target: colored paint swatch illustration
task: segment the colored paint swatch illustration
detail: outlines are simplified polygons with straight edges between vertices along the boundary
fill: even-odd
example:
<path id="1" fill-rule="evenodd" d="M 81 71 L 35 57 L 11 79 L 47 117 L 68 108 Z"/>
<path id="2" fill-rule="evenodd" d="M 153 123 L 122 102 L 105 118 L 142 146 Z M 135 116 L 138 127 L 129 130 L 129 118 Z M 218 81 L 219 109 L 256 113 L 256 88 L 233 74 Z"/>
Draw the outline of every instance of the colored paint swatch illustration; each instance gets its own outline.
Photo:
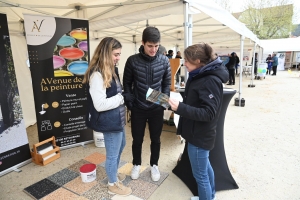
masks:
<path id="1" fill-rule="evenodd" d="M 87 33 L 86 28 L 77 28 L 64 34 L 58 41 L 54 48 L 53 57 L 53 62 L 54 76 L 57 77 L 69 76 L 84 75 L 88 67 L 88 49 Z"/>

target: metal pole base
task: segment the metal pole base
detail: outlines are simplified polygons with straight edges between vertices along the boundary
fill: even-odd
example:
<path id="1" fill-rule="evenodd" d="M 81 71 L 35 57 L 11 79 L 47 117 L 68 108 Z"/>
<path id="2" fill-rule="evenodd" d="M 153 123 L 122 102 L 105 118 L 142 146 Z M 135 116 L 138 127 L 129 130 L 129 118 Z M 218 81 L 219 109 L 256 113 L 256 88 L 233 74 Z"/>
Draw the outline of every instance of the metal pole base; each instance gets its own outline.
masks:
<path id="1" fill-rule="evenodd" d="M 245 99 L 244 98 L 238 99 L 240 98 L 235 98 L 235 102 L 234 105 L 237 106 L 244 107 L 245 105 Z"/>
<path id="2" fill-rule="evenodd" d="M 19 173 L 23 171 L 17 168 L 15 168 L 12 170 Z"/>

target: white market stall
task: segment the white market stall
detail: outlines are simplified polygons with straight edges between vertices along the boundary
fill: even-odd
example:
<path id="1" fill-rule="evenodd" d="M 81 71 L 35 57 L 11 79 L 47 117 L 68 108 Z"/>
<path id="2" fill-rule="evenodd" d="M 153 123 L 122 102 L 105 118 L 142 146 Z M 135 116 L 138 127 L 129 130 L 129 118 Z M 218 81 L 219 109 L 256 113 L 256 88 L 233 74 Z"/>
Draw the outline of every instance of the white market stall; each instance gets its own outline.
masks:
<path id="1" fill-rule="evenodd" d="M 278 70 L 284 70 L 288 68 L 299 68 L 300 58 L 300 37 L 296 37 L 298 38 L 287 38 L 279 39 L 261 40 L 261 45 L 264 49 L 263 59 L 266 59 L 267 55 L 276 52 L 280 62 L 278 66 Z"/>
<path id="2" fill-rule="evenodd" d="M 229 13 L 213 2 L 170 0 L 136 1 L 108 0 L 104 0 L 97 2 L 90 0 L 81 1 L 80 5 L 77 1 L 72 0 L 68 0 L 57 2 L 43 2 L 35 0 L 0 0 L 0 12 L 7 14 L 11 38 L 12 49 L 15 60 L 15 64 L 26 127 L 35 123 L 35 115 L 30 72 L 26 63 L 28 58 L 23 25 L 23 13 L 59 16 L 70 18 L 84 18 L 89 20 L 90 32 L 90 51 L 92 56 L 94 49 L 101 39 L 106 36 L 112 36 L 120 40 L 123 45 L 122 58 L 118 69 L 122 73 L 127 57 L 137 52 L 141 39 L 143 29 L 148 25 L 155 26 L 161 31 L 162 37 L 161 44 L 168 48 L 175 48 L 182 51 L 187 45 L 200 42 L 204 42 L 208 43 L 218 52 L 224 52 L 240 51 L 240 57 L 242 57 L 244 51 L 258 44 L 259 46 L 259 41 L 255 35 Z M 238 92 L 241 94 L 241 87 Z"/>

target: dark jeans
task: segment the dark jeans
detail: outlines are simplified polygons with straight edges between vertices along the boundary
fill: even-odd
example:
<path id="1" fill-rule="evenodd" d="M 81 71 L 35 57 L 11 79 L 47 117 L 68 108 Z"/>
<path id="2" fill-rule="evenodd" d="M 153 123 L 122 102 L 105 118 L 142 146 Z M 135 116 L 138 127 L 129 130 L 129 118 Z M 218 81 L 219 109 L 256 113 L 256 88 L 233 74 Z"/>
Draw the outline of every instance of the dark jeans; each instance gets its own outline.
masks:
<path id="1" fill-rule="evenodd" d="M 178 73 L 176 73 L 176 83 L 180 83 L 181 79 L 180 81 L 180 74 Z"/>
<path id="2" fill-rule="evenodd" d="M 177 71 L 176 76 L 176 82 L 180 84 L 181 80 L 182 81 L 180 76 L 181 70 L 180 68 L 182 67 L 180 66 L 179 70 Z"/>
<path id="3" fill-rule="evenodd" d="M 235 84 L 235 68 L 231 69 L 228 69 L 229 73 L 229 84 Z"/>
<path id="4" fill-rule="evenodd" d="M 238 75 L 238 71 L 239 65 L 236 65 L 235 68 L 235 74 Z"/>
<path id="5" fill-rule="evenodd" d="M 160 139 L 161 134 L 163 125 L 163 117 L 164 111 L 163 107 L 159 107 L 152 110 L 144 110 L 133 107 L 131 111 L 131 128 L 133 140 L 132 147 L 133 161 L 133 165 L 141 165 L 142 160 L 141 159 L 142 150 L 142 146 L 145 130 L 147 120 L 149 129 L 151 142 L 150 149 L 151 149 L 150 164 L 151 166 L 158 165 L 158 161 L 160 152 L 160 148 L 161 144 Z"/>
<path id="6" fill-rule="evenodd" d="M 274 66 L 272 67 L 273 73 L 275 76 L 277 71 L 277 66 Z"/>

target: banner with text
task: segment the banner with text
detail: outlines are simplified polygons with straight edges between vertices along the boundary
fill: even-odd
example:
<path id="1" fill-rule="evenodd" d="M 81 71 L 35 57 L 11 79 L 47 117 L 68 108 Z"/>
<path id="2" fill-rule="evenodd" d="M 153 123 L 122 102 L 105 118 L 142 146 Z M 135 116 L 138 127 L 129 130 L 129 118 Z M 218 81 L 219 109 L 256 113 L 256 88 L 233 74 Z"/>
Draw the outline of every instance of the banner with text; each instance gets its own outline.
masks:
<path id="1" fill-rule="evenodd" d="M 1 106 L 0 113 L 0 175 L 7 173 L 13 167 L 31 158 L 30 150 L 25 126 L 22 111 L 18 89 L 16 77 L 11 48 L 7 22 L 7 18 L 5 14 L 0 14 L 0 108 Z"/>
<path id="2" fill-rule="evenodd" d="M 83 142 L 93 140 L 93 135 L 92 130 L 88 129 L 85 124 L 85 120 L 87 96 L 84 85 L 82 84 L 83 76 L 88 67 L 89 59 L 89 29 L 87 20 L 62 18 L 48 16 L 30 15 L 25 14 L 24 18 L 26 37 L 27 42 L 35 104 L 36 112 L 39 141 L 55 136 L 57 145 L 61 147 Z"/>

